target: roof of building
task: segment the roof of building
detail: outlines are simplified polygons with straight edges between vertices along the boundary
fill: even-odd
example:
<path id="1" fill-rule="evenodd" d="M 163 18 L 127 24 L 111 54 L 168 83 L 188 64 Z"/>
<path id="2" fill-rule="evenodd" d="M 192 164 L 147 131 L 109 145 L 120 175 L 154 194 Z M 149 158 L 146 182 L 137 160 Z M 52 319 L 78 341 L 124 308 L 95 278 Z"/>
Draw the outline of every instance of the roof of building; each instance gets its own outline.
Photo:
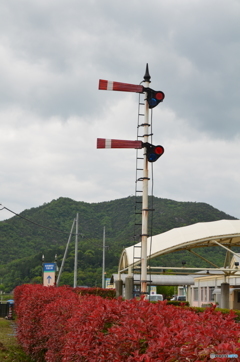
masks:
<path id="1" fill-rule="evenodd" d="M 148 238 L 147 243 L 147 255 L 148 259 L 173 252 L 183 250 L 189 250 L 194 248 L 218 246 L 218 243 L 227 247 L 235 245 L 240 245 L 240 220 L 221 220 L 219 221 L 208 222 L 202 223 L 198 223 L 188 226 L 176 228 L 160 234 Z M 119 264 L 119 271 L 123 271 L 127 268 L 139 263 L 141 252 L 141 242 L 123 250 Z"/>

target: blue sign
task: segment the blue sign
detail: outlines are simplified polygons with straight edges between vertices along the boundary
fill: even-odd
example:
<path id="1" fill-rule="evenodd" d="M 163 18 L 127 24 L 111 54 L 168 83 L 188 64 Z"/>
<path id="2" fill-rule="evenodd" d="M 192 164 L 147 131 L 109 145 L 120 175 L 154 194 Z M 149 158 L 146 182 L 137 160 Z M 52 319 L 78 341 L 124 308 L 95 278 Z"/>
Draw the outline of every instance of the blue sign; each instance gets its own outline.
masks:
<path id="1" fill-rule="evenodd" d="M 44 263 L 43 266 L 43 271 L 46 272 L 55 272 L 56 270 L 56 263 Z"/>

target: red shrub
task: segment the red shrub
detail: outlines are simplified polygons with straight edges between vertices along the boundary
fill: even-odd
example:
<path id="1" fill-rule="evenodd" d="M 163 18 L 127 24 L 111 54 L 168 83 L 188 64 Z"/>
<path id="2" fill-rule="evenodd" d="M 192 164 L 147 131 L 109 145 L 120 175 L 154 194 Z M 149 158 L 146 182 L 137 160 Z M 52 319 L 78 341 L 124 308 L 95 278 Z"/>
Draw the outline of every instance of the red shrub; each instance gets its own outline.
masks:
<path id="1" fill-rule="evenodd" d="M 42 332 L 42 338 L 46 341 L 44 346 L 47 351 L 45 355 L 46 361 L 53 362 L 60 362 L 62 359 L 62 346 L 64 345 L 66 336 L 66 324 L 67 320 L 73 316 L 79 308 L 79 297 L 75 293 L 71 293 L 74 295 L 67 299 L 65 295 L 55 300 L 48 305 L 46 307 L 42 314 L 41 326 Z"/>
<path id="2" fill-rule="evenodd" d="M 68 287 L 44 287 L 40 285 L 24 285 L 21 292 L 21 287 L 15 292 L 17 297 L 16 307 L 16 311 L 18 318 L 18 329 L 17 338 L 27 353 L 33 356 L 38 361 L 44 361 L 44 356 L 47 349 L 47 341 L 49 336 L 43 328 L 42 323 L 46 314 L 45 309 L 53 302 L 57 303 L 58 300 L 62 299 L 69 300 L 78 299 L 75 293 L 72 292 L 72 288 Z M 48 313 L 48 318 L 51 319 L 54 324 L 54 319 L 51 315 L 50 309 Z"/>
<path id="3" fill-rule="evenodd" d="M 62 287 L 56 288 L 37 286 L 23 286 L 16 290 L 16 308 L 19 320 L 18 339 L 25 349 L 37 361 L 60 362 L 101 362 L 105 361 L 118 362 L 122 361 L 131 362 L 137 361 L 142 362 L 160 361 L 171 362 L 191 362 L 210 361 L 210 353 L 221 354 L 240 354 L 240 324 L 234 322 L 234 313 L 224 314 L 218 312 L 212 307 L 201 313 L 197 314 L 189 308 L 184 308 L 168 305 L 164 302 L 152 303 L 142 300 L 123 301 L 122 299 L 106 299 L 93 295 L 80 295 L 71 288 Z M 214 361 L 221 362 L 231 360 L 226 358 L 215 358 Z"/>
<path id="4" fill-rule="evenodd" d="M 103 344 L 104 337 L 112 325 L 119 322 L 121 316 L 119 312 L 121 308 L 122 301 L 121 299 L 115 300 L 109 300 L 94 296 L 85 296 L 80 299 L 80 308 L 72 318 L 68 320 L 66 327 L 68 332 L 66 338 L 63 350 L 63 361 L 115 361 L 109 353 L 109 348 Z"/>

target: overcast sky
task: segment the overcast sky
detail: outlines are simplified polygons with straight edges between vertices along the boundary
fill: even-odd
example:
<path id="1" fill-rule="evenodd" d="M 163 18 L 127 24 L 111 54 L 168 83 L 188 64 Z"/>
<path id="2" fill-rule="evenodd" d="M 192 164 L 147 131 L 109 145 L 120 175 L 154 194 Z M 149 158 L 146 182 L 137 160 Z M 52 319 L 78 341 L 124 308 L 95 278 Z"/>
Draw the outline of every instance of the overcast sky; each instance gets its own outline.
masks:
<path id="1" fill-rule="evenodd" d="M 165 101 L 153 109 L 153 143 L 164 145 L 165 153 L 154 165 L 154 196 L 180 201 L 203 202 L 240 219 L 240 124 L 239 120 L 240 112 L 240 0 L 120 0 L 9 0 L 0 2 L 0 191 L 0 204 L 18 213 L 62 197 L 68 197 L 77 201 L 94 202 L 109 201 L 135 194 L 135 165 L 136 151 L 130 149 L 96 150 L 96 138 L 106 138 L 136 140 L 137 133 L 138 93 L 99 91 L 98 86 L 99 79 L 138 84 L 142 82 L 147 62 L 151 78 L 151 88 L 165 92 Z M 0 212 L 0 221 L 12 217 L 11 213 L 4 210 Z"/>

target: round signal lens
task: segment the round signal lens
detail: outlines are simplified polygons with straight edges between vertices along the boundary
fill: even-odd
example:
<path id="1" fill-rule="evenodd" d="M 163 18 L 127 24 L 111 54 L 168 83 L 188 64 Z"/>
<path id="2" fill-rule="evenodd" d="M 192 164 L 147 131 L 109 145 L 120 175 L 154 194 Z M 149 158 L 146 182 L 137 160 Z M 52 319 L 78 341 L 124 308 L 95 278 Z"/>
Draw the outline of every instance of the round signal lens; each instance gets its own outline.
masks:
<path id="1" fill-rule="evenodd" d="M 155 162 L 157 159 L 158 158 L 156 154 L 155 153 L 151 153 L 148 157 L 148 160 L 151 162 Z"/>
<path id="2" fill-rule="evenodd" d="M 158 101 L 162 101 L 164 98 L 164 93 L 162 92 L 156 92 L 155 97 Z"/>
<path id="3" fill-rule="evenodd" d="M 156 146 L 154 151 L 156 151 L 154 152 L 158 155 L 162 155 L 164 152 L 164 148 L 161 146 Z"/>
<path id="4" fill-rule="evenodd" d="M 151 98 L 150 100 L 149 98 L 149 106 L 153 108 L 157 105 L 157 102 L 155 98 Z"/>

